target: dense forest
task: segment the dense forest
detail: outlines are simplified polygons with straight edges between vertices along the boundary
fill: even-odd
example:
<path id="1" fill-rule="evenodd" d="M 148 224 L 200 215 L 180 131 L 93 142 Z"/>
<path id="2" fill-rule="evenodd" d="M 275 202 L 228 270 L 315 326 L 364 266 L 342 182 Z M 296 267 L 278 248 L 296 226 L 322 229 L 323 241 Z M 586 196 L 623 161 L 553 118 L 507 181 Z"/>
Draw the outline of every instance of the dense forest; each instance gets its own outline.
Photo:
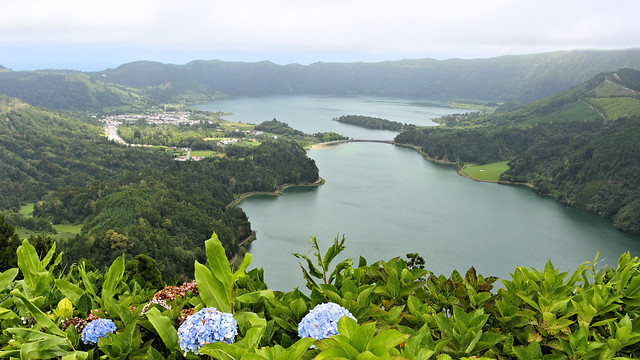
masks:
<path id="1" fill-rule="evenodd" d="M 335 121 L 347 124 L 355 125 L 371 129 L 376 129 L 396 131 L 411 130 L 415 128 L 415 125 L 407 124 L 403 124 L 399 122 L 380 118 L 358 115 L 345 115 L 332 119 Z"/>
<path id="2" fill-rule="evenodd" d="M 26 202 L 38 202 L 34 207 L 34 218 L 56 223 L 82 224 L 82 233 L 75 238 L 58 244 L 67 254 L 70 262 L 88 256 L 98 267 L 107 265 L 124 252 L 129 259 L 137 254 L 148 254 L 156 259 L 165 277 L 182 277 L 193 270 L 193 260 L 203 258 L 201 243 L 217 230 L 230 256 L 240 251 L 240 243 L 251 235 L 250 225 L 242 209 L 226 206 L 239 194 L 252 191 L 276 191 L 281 185 L 313 182 L 318 179 L 318 169 L 301 146 L 294 142 L 285 140 L 266 142 L 256 147 L 229 147 L 224 157 L 209 158 L 201 161 L 176 162 L 169 153 L 157 148 L 132 148 L 116 145 L 98 134 L 103 130 L 86 119 L 72 118 L 34 108 L 18 100 L 5 97 L 0 101 L 1 150 L 0 208 L 16 210 Z"/>
<path id="3" fill-rule="evenodd" d="M 614 73 L 601 74 L 585 84 L 552 97 L 512 110 L 489 115 L 474 114 L 450 116 L 443 119 L 447 127 L 418 129 L 401 133 L 395 138 L 395 142 L 417 145 L 429 157 L 450 162 L 482 164 L 509 160 L 509 169 L 500 177 L 504 182 L 531 183 L 539 193 L 549 195 L 564 203 L 612 218 L 616 227 L 624 231 L 640 235 L 640 190 L 640 97 L 637 82 L 640 71 L 623 69 Z"/>

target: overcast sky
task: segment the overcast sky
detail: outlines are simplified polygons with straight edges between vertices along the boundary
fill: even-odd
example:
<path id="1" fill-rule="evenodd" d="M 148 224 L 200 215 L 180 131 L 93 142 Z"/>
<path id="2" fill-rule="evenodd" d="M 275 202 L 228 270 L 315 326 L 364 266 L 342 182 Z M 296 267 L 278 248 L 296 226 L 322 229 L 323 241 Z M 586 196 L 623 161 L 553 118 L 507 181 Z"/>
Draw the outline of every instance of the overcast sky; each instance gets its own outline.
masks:
<path id="1" fill-rule="evenodd" d="M 6 0 L 0 5 L 0 65 L 16 70 L 59 68 L 82 70 L 101 70 L 137 60 L 151 60 L 182 65 L 196 59 L 217 59 L 229 61 L 252 61 L 269 60 L 279 64 L 297 63 L 306 64 L 318 61 L 342 62 L 396 60 L 408 58 L 478 58 L 574 49 L 619 49 L 640 47 L 640 1 L 635 0 L 370 0 L 125 0 Z"/>

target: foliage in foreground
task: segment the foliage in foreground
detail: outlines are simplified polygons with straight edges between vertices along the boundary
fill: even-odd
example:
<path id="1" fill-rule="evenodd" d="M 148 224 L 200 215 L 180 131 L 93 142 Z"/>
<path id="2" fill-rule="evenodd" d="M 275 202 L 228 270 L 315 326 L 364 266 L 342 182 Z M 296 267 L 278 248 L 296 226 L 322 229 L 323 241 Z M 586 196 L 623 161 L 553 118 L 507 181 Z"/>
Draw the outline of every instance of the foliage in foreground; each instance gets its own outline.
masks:
<path id="1" fill-rule="evenodd" d="M 56 256 L 55 244 L 41 259 L 27 240 L 16 250 L 18 267 L 0 273 L 1 358 L 42 359 L 54 358 L 71 359 L 196 359 L 205 356 L 216 359 L 456 359 L 475 358 L 526 359 L 631 358 L 640 351 L 640 261 L 626 253 L 620 257 L 617 267 L 596 269 L 596 261 L 585 263 L 571 273 L 561 272 L 549 263 L 541 270 L 518 267 L 497 291 L 492 291 L 497 278 L 478 275 L 472 267 L 462 276 L 455 270 L 449 278 L 424 270 L 418 254 L 408 254 L 409 262 L 399 258 L 368 264 L 361 256 L 356 267 L 352 259 L 333 262 L 344 249 L 344 240 L 337 237 L 324 254 L 313 237 L 312 252 L 298 255 L 309 292 L 304 293 L 298 289 L 287 292 L 269 290 L 264 282 L 262 269 L 247 270 L 252 258 L 248 253 L 237 270 L 231 270 L 221 243 L 215 234 L 205 244 L 207 263 L 195 263 L 195 282 L 158 289 L 144 287 L 126 274 L 124 257 L 117 258 L 106 272 L 89 271 L 83 262 L 67 271 L 59 271 L 62 254 Z M 239 327 L 234 343 L 214 342 L 201 347 L 198 355 L 180 349 L 178 327 L 190 314 L 211 307 L 232 315 Z M 342 317 L 337 324 L 339 334 L 319 340 L 298 337 L 298 324 L 316 305 L 329 302 L 339 304 L 354 316 Z M 82 340 L 82 328 L 101 318 L 106 319 L 97 336 L 85 344 Z"/>

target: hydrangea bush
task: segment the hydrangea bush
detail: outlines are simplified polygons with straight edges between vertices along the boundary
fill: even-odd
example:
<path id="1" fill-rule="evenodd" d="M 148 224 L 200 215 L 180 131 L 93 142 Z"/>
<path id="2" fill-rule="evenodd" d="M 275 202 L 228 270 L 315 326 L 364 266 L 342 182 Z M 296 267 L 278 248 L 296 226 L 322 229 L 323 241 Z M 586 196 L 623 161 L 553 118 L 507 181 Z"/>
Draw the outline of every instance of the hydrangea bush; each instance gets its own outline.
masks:
<path id="1" fill-rule="evenodd" d="M 187 317 L 187 318 L 178 329 L 179 347 L 186 353 L 190 351 L 197 354 L 199 349 L 206 344 L 221 341 L 231 345 L 238 331 L 236 321 L 230 313 L 222 313 L 212 306 L 201 310 Z"/>
<path id="2" fill-rule="evenodd" d="M 106 337 L 108 333 L 114 333 L 116 330 L 116 325 L 112 320 L 108 319 L 97 319 L 88 323 L 84 328 L 82 332 L 81 339 L 85 344 L 92 345 L 96 345 L 100 337 Z"/>
<path id="3" fill-rule="evenodd" d="M 338 334 L 337 324 L 340 318 L 347 316 L 356 321 L 355 317 L 345 308 L 335 303 L 330 302 L 318 305 L 307 314 L 301 321 L 298 326 L 298 333 L 301 338 L 310 337 L 318 340 Z"/>

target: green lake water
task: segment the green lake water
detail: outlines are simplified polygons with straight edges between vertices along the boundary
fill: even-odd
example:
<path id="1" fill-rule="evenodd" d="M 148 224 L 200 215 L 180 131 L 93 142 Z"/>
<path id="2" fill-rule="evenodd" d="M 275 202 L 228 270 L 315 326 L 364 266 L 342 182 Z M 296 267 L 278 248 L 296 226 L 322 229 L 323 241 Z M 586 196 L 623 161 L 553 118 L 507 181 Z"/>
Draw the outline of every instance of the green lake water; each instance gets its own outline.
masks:
<path id="1" fill-rule="evenodd" d="M 426 267 L 435 273 L 448 275 L 455 269 L 463 273 L 472 265 L 481 274 L 507 278 L 517 265 L 542 269 L 548 260 L 561 270 L 569 271 L 600 253 L 600 265 L 615 265 L 618 257 L 627 250 L 635 256 L 640 255 L 640 238 L 616 231 L 610 221 L 537 195 L 528 188 L 477 182 L 458 176 L 454 167 L 427 162 L 414 150 L 381 143 L 348 143 L 310 150 L 307 154 L 314 159 L 326 183 L 320 187 L 290 188 L 281 197 L 257 196 L 246 199 L 240 204 L 257 232 L 257 239 L 250 248 L 253 258 L 252 266 L 264 268 L 266 281 L 273 289 L 286 290 L 305 284 L 293 252 L 307 253 L 310 249 L 309 236 L 316 236 L 324 251 L 337 234 L 345 234 L 347 248 L 343 257 L 353 257 L 356 264 L 360 254 L 369 261 L 385 260 L 417 251 L 426 261 Z M 463 111 L 444 107 L 442 102 L 399 99 L 343 98 L 301 96 L 289 97 L 278 97 L 230 99 L 198 106 L 206 110 L 234 112 L 228 120 L 256 123 L 275 118 L 305 132 L 334 131 L 354 138 L 391 139 L 397 133 L 364 129 L 331 121 L 333 117 L 349 114 L 368 115 L 406 123 L 433 125 L 429 118 Z"/>

